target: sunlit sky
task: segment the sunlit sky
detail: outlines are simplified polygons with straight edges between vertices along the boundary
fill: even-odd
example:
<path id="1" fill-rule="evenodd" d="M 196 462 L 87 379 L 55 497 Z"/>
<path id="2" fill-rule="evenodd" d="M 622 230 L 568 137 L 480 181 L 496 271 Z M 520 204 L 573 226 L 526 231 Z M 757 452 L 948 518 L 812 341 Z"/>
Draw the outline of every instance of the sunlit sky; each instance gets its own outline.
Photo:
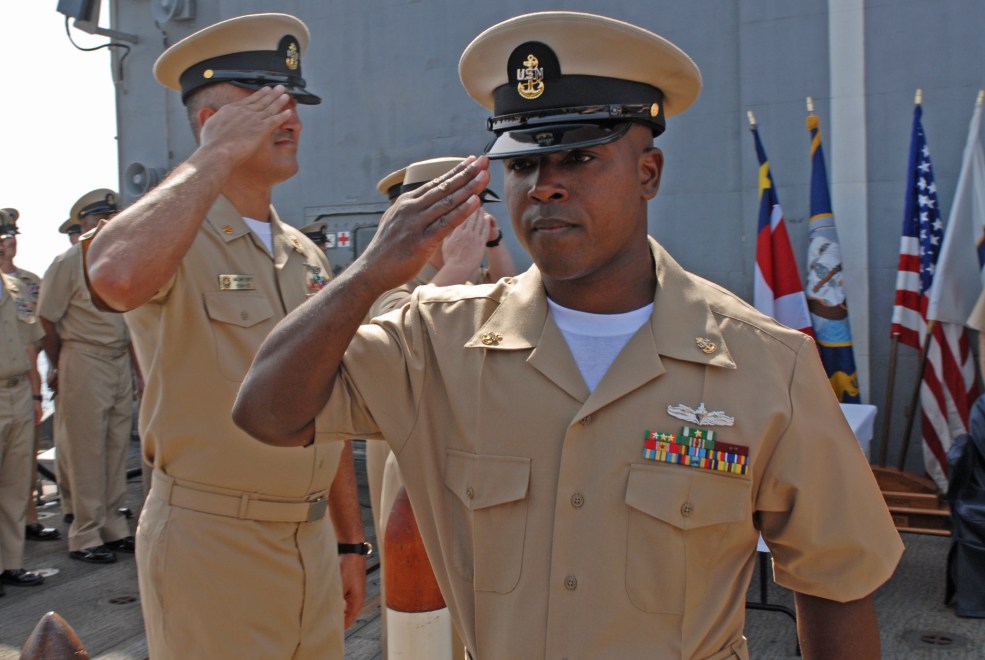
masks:
<path id="1" fill-rule="evenodd" d="M 0 23 L 3 27 L 3 37 L 0 41 L 0 59 L 6 72 L 2 108 L 0 112 L 0 208 L 12 207 L 20 211 L 17 265 L 42 276 L 53 258 L 70 246 L 67 237 L 56 230 L 68 216 L 71 206 L 81 195 L 95 188 L 118 188 L 118 174 L 114 90 L 110 60 L 107 48 L 87 53 L 73 48 L 65 33 L 64 16 L 56 11 L 57 0 L 32 0 L 0 3 Z M 73 38 L 80 46 L 93 47 L 109 40 L 72 29 Z"/>

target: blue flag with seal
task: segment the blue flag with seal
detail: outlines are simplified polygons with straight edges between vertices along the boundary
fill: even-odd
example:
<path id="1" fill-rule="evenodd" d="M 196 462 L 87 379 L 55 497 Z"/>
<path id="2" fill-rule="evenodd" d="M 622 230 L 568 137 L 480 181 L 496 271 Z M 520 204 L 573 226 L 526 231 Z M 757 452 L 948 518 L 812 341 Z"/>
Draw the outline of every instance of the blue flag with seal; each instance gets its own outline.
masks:
<path id="1" fill-rule="evenodd" d="M 860 403 L 859 388 L 844 286 L 842 257 L 831 205 L 818 117 L 812 111 L 807 118 L 807 127 L 810 134 L 812 166 L 806 297 L 812 324 L 823 364 L 838 400 L 843 403 Z"/>

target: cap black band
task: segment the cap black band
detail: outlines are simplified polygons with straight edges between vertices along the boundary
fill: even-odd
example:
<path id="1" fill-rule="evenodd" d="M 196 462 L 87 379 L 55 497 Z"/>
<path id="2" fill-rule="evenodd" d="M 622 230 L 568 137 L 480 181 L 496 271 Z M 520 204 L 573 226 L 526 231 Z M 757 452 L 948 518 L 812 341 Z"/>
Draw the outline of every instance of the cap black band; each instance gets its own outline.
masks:
<path id="1" fill-rule="evenodd" d="M 208 59 L 191 66 L 180 75 L 179 82 L 182 94 L 182 101 L 186 102 L 190 94 L 196 90 L 209 85 L 225 82 L 250 89 L 257 89 L 278 84 L 284 85 L 300 104 L 319 104 L 321 99 L 305 89 L 306 82 L 301 74 L 301 66 L 295 38 L 289 35 L 281 40 L 280 49 L 273 51 L 250 51 L 227 54 Z"/>
<path id="2" fill-rule="evenodd" d="M 482 203 L 498 202 L 502 200 L 495 192 L 487 188 L 478 195 Z M 417 183 L 405 184 L 399 184 L 393 188 L 398 188 L 397 193 L 394 197 L 398 196 L 401 194 L 415 190 L 423 186 L 426 182 L 415 182 Z"/>
<path id="3" fill-rule="evenodd" d="M 78 218 L 80 219 L 88 215 L 102 215 L 114 213 L 118 212 L 118 207 L 105 200 L 101 200 L 83 207 L 78 213 Z"/>

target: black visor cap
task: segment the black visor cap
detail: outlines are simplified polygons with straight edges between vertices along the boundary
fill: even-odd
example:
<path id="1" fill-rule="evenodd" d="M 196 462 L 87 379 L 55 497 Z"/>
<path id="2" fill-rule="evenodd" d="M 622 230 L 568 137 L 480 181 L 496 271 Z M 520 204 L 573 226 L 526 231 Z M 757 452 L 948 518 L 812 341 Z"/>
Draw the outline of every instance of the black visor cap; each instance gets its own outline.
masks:
<path id="1" fill-rule="evenodd" d="M 580 148 L 600 145 L 612 142 L 624 136 L 631 126 L 632 122 L 598 124 L 594 123 L 571 123 L 548 125 L 516 130 L 503 131 L 486 147 L 485 154 L 492 160 L 528 156 L 541 155 Z"/>

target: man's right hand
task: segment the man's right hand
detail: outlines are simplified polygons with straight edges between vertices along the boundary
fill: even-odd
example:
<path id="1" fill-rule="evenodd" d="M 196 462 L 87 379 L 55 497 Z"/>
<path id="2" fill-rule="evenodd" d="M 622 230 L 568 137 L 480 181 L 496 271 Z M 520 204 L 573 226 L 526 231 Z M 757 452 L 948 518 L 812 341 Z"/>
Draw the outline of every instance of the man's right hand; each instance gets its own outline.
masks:
<path id="1" fill-rule="evenodd" d="M 261 145 L 270 140 L 278 128 L 288 120 L 293 109 L 290 96 L 281 85 L 265 87 L 238 101 L 225 104 L 205 119 L 201 129 L 201 149 L 219 154 L 224 162 L 234 166 L 247 160 Z"/>
<path id="2" fill-rule="evenodd" d="M 359 260 L 358 269 L 374 279 L 374 284 L 380 293 L 397 287 L 412 279 L 419 273 L 433 251 L 441 248 L 441 242 L 452 233 L 454 229 L 475 215 L 481 204 L 478 195 L 489 183 L 488 158 L 482 156 L 478 158 L 471 157 L 449 172 L 417 189 L 401 195 L 382 217 L 377 233 Z M 485 232 L 479 237 L 484 240 Z"/>

